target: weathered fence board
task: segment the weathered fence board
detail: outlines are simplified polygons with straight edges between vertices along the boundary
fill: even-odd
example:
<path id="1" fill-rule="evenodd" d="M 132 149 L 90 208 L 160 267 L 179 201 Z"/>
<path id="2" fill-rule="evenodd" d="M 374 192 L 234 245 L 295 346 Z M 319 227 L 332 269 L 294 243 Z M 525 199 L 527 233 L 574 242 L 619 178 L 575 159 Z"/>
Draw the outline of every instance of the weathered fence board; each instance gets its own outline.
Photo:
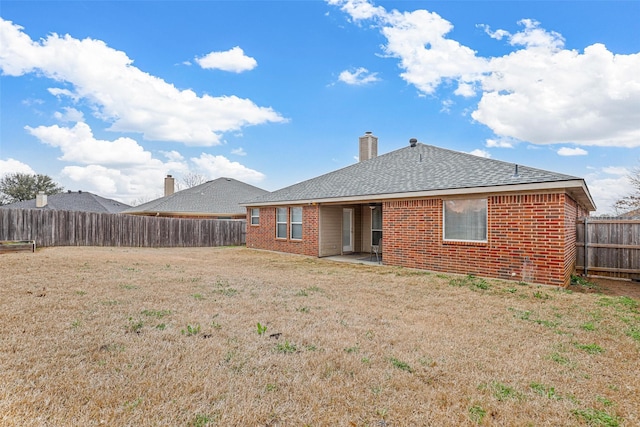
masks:
<path id="1" fill-rule="evenodd" d="M 0 240 L 0 253 L 11 252 L 19 252 L 24 251 L 35 252 L 35 248 L 36 246 L 35 241 L 30 240 L 26 241 L 22 240 Z"/>
<path id="2" fill-rule="evenodd" d="M 640 220 L 605 218 L 586 218 L 577 221 L 577 272 L 582 274 L 635 279 L 640 277 Z"/>
<path id="3" fill-rule="evenodd" d="M 192 219 L 138 216 L 102 213 L 31 209 L 0 209 L 0 240 L 34 240 L 39 247 L 60 246 L 113 246 L 136 247 L 202 247 L 240 245 L 245 243 L 245 220 Z"/>

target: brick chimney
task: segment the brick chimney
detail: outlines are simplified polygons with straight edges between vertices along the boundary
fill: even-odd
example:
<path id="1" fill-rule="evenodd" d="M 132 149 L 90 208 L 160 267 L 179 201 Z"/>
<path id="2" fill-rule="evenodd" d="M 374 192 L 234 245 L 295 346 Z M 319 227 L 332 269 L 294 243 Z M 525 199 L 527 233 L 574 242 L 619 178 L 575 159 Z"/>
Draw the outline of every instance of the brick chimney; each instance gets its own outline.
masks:
<path id="1" fill-rule="evenodd" d="M 165 179 L 164 180 L 164 197 L 174 194 L 175 188 L 174 186 L 175 182 L 174 177 L 173 179 L 172 175 L 167 175 Z"/>
<path id="2" fill-rule="evenodd" d="M 360 162 L 371 159 L 377 157 L 378 139 L 377 137 L 373 135 L 371 131 L 367 131 L 364 136 L 359 137 L 359 160 Z"/>
<path id="3" fill-rule="evenodd" d="M 48 202 L 47 201 L 47 196 L 44 191 L 39 191 L 37 195 L 36 196 L 36 208 L 42 208 L 46 206 Z"/>

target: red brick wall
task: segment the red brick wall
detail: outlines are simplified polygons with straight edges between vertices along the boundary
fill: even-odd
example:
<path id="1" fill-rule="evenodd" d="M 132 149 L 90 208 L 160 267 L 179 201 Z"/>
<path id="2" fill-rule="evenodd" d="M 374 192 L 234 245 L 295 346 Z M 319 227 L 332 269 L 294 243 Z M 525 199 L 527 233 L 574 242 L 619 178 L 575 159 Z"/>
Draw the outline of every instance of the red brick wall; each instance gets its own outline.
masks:
<path id="1" fill-rule="evenodd" d="M 487 197 L 488 213 L 488 243 L 443 242 L 443 202 L 439 198 L 416 200 L 389 201 L 383 202 L 383 254 L 384 264 L 438 271 L 491 277 L 562 286 L 568 285 L 576 264 L 576 220 L 588 213 L 565 193 L 548 194 L 496 195 Z M 247 247 L 315 256 L 319 254 L 318 235 L 319 206 L 303 206 L 303 240 L 275 239 L 275 207 L 260 207 L 260 226 L 252 226 L 247 215 Z"/>
<path id="2" fill-rule="evenodd" d="M 248 207 L 247 222 L 246 247 L 263 249 L 298 254 L 313 256 L 318 256 L 319 251 L 318 242 L 318 214 L 319 210 L 318 206 L 303 206 L 303 221 L 302 240 L 293 240 L 289 239 L 290 229 L 288 230 L 286 239 L 276 239 L 276 207 L 260 207 L 260 225 L 251 225 L 250 210 Z"/>
<path id="3" fill-rule="evenodd" d="M 383 202 L 384 264 L 432 270 L 527 281 L 530 282 L 566 286 L 575 265 L 575 223 L 577 204 L 564 194 L 532 194 L 522 195 L 488 196 L 488 243 L 442 242 L 442 199 L 433 199 Z"/>
<path id="4" fill-rule="evenodd" d="M 570 197 L 566 197 L 565 212 L 565 231 L 567 238 L 565 242 L 566 245 L 565 250 L 566 255 L 565 260 L 565 282 L 569 284 L 571 276 L 575 271 L 575 267 L 577 262 L 577 249 L 576 245 L 577 235 L 577 220 L 588 216 L 589 212 L 579 205 L 572 199 Z"/>

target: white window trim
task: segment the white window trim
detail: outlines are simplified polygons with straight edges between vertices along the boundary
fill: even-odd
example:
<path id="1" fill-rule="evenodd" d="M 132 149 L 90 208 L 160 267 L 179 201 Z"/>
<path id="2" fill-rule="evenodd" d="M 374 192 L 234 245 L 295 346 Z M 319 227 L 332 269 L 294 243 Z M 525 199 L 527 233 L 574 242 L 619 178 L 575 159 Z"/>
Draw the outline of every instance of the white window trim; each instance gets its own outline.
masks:
<path id="1" fill-rule="evenodd" d="M 250 215 L 250 225 L 255 226 L 260 225 L 260 208 L 251 208 Z M 257 215 L 254 215 L 255 212 L 257 212 Z M 254 219 L 256 219 L 255 223 L 254 220 Z"/>
<path id="2" fill-rule="evenodd" d="M 443 217 L 442 230 L 443 242 L 453 242 L 470 243 L 474 243 L 479 244 L 488 243 L 489 231 L 489 213 L 488 198 L 467 198 L 463 199 L 442 199 L 442 219 Z M 455 239 L 446 238 L 446 202 L 447 202 L 452 200 L 484 200 L 485 204 L 485 208 L 487 213 L 485 229 L 486 231 L 486 235 L 485 239 L 481 240 Z"/>
<path id="3" fill-rule="evenodd" d="M 289 210 L 290 225 L 289 226 L 289 235 L 291 240 L 295 240 L 298 241 L 302 240 L 302 228 L 303 220 L 302 215 L 303 217 L 303 211 L 302 207 L 290 207 Z M 301 230 L 300 231 L 301 237 L 299 238 L 294 238 L 293 235 L 293 225 L 300 225 Z M 299 222 L 294 222 L 293 219 L 293 215 L 292 211 L 295 209 L 299 209 L 300 211 L 300 217 L 301 217 Z"/>
<path id="4" fill-rule="evenodd" d="M 288 220 L 288 208 L 284 208 L 278 207 L 276 209 L 276 224 L 275 235 L 276 239 L 286 240 L 287 238 Z M 284 209 L 286 213 L 286 217 L 284 222 L 278 220 L 278 212 L 280 209 Z M 285 224 L 286 226 L 284 236 L 280 236 L 278 235 L 279 227 L 277 227 L 281 224 Z"/>

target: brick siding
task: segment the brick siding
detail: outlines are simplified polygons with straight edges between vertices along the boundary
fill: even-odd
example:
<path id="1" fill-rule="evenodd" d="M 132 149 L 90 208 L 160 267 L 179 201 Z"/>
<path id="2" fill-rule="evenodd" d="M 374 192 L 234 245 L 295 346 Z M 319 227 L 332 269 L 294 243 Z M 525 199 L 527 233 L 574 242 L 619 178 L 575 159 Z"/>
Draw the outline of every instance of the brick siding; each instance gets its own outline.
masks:
<path id="1" fill-rule="evenodd" d="M 561 286 L 568 286 L 576 264 L 576 220 L 589 214 L 565 193 L 502 195 L 487 196 L 488 220 L 488 238 L 486 243 L 466 242 L 443 242 L 443 200 L 438 198 L 414 200 L 383 201 L 383 233 L 384 243 L 383 254 L 384 264 L 429 270 L 483 276 Z M 303 237 L 301 241 L 275 238 L 275 207 L 260 207 L 260 226 L 250 226 L 250 212 L 247 217 L 247 247 L 314 256 L 319 254 L 318 236 L 319 206 L 303 206 Z"/>
<path id="2" fill-rule="evenodd" d="M 443 203 L 441 199 L 433 199 L 383 202 L 384 264 L 439 271 L 492 277 L 563 286 L 568 285 L 575 263 L 575 223 L 579 209 L 574 201 L 564 194 L 529 194 L 525 195 L 500 195 L 488 197 L 488 243 L 444 242 L 442 221 Z"/>
<path id="3" fill-rule="evenodd" d="M 286 239 L 276 238 L 276 207 L 260 207 L 260 225 L 250 225 L 250 208 L 247 209 L 247 225 L 246 246 L 249 248 L 256 248 L 298 254 L 313 256 L 318 256 L 319 251 L 318 240 L 318 226 L 319 222 L 318 217 L 319 207 L 313 206 L 303 206 L 302 236 L 302 240 L 294 240 L 290 239 L 290 209 L 288 209 L 288 216 L 287 221 L 288 227 Z"/>

